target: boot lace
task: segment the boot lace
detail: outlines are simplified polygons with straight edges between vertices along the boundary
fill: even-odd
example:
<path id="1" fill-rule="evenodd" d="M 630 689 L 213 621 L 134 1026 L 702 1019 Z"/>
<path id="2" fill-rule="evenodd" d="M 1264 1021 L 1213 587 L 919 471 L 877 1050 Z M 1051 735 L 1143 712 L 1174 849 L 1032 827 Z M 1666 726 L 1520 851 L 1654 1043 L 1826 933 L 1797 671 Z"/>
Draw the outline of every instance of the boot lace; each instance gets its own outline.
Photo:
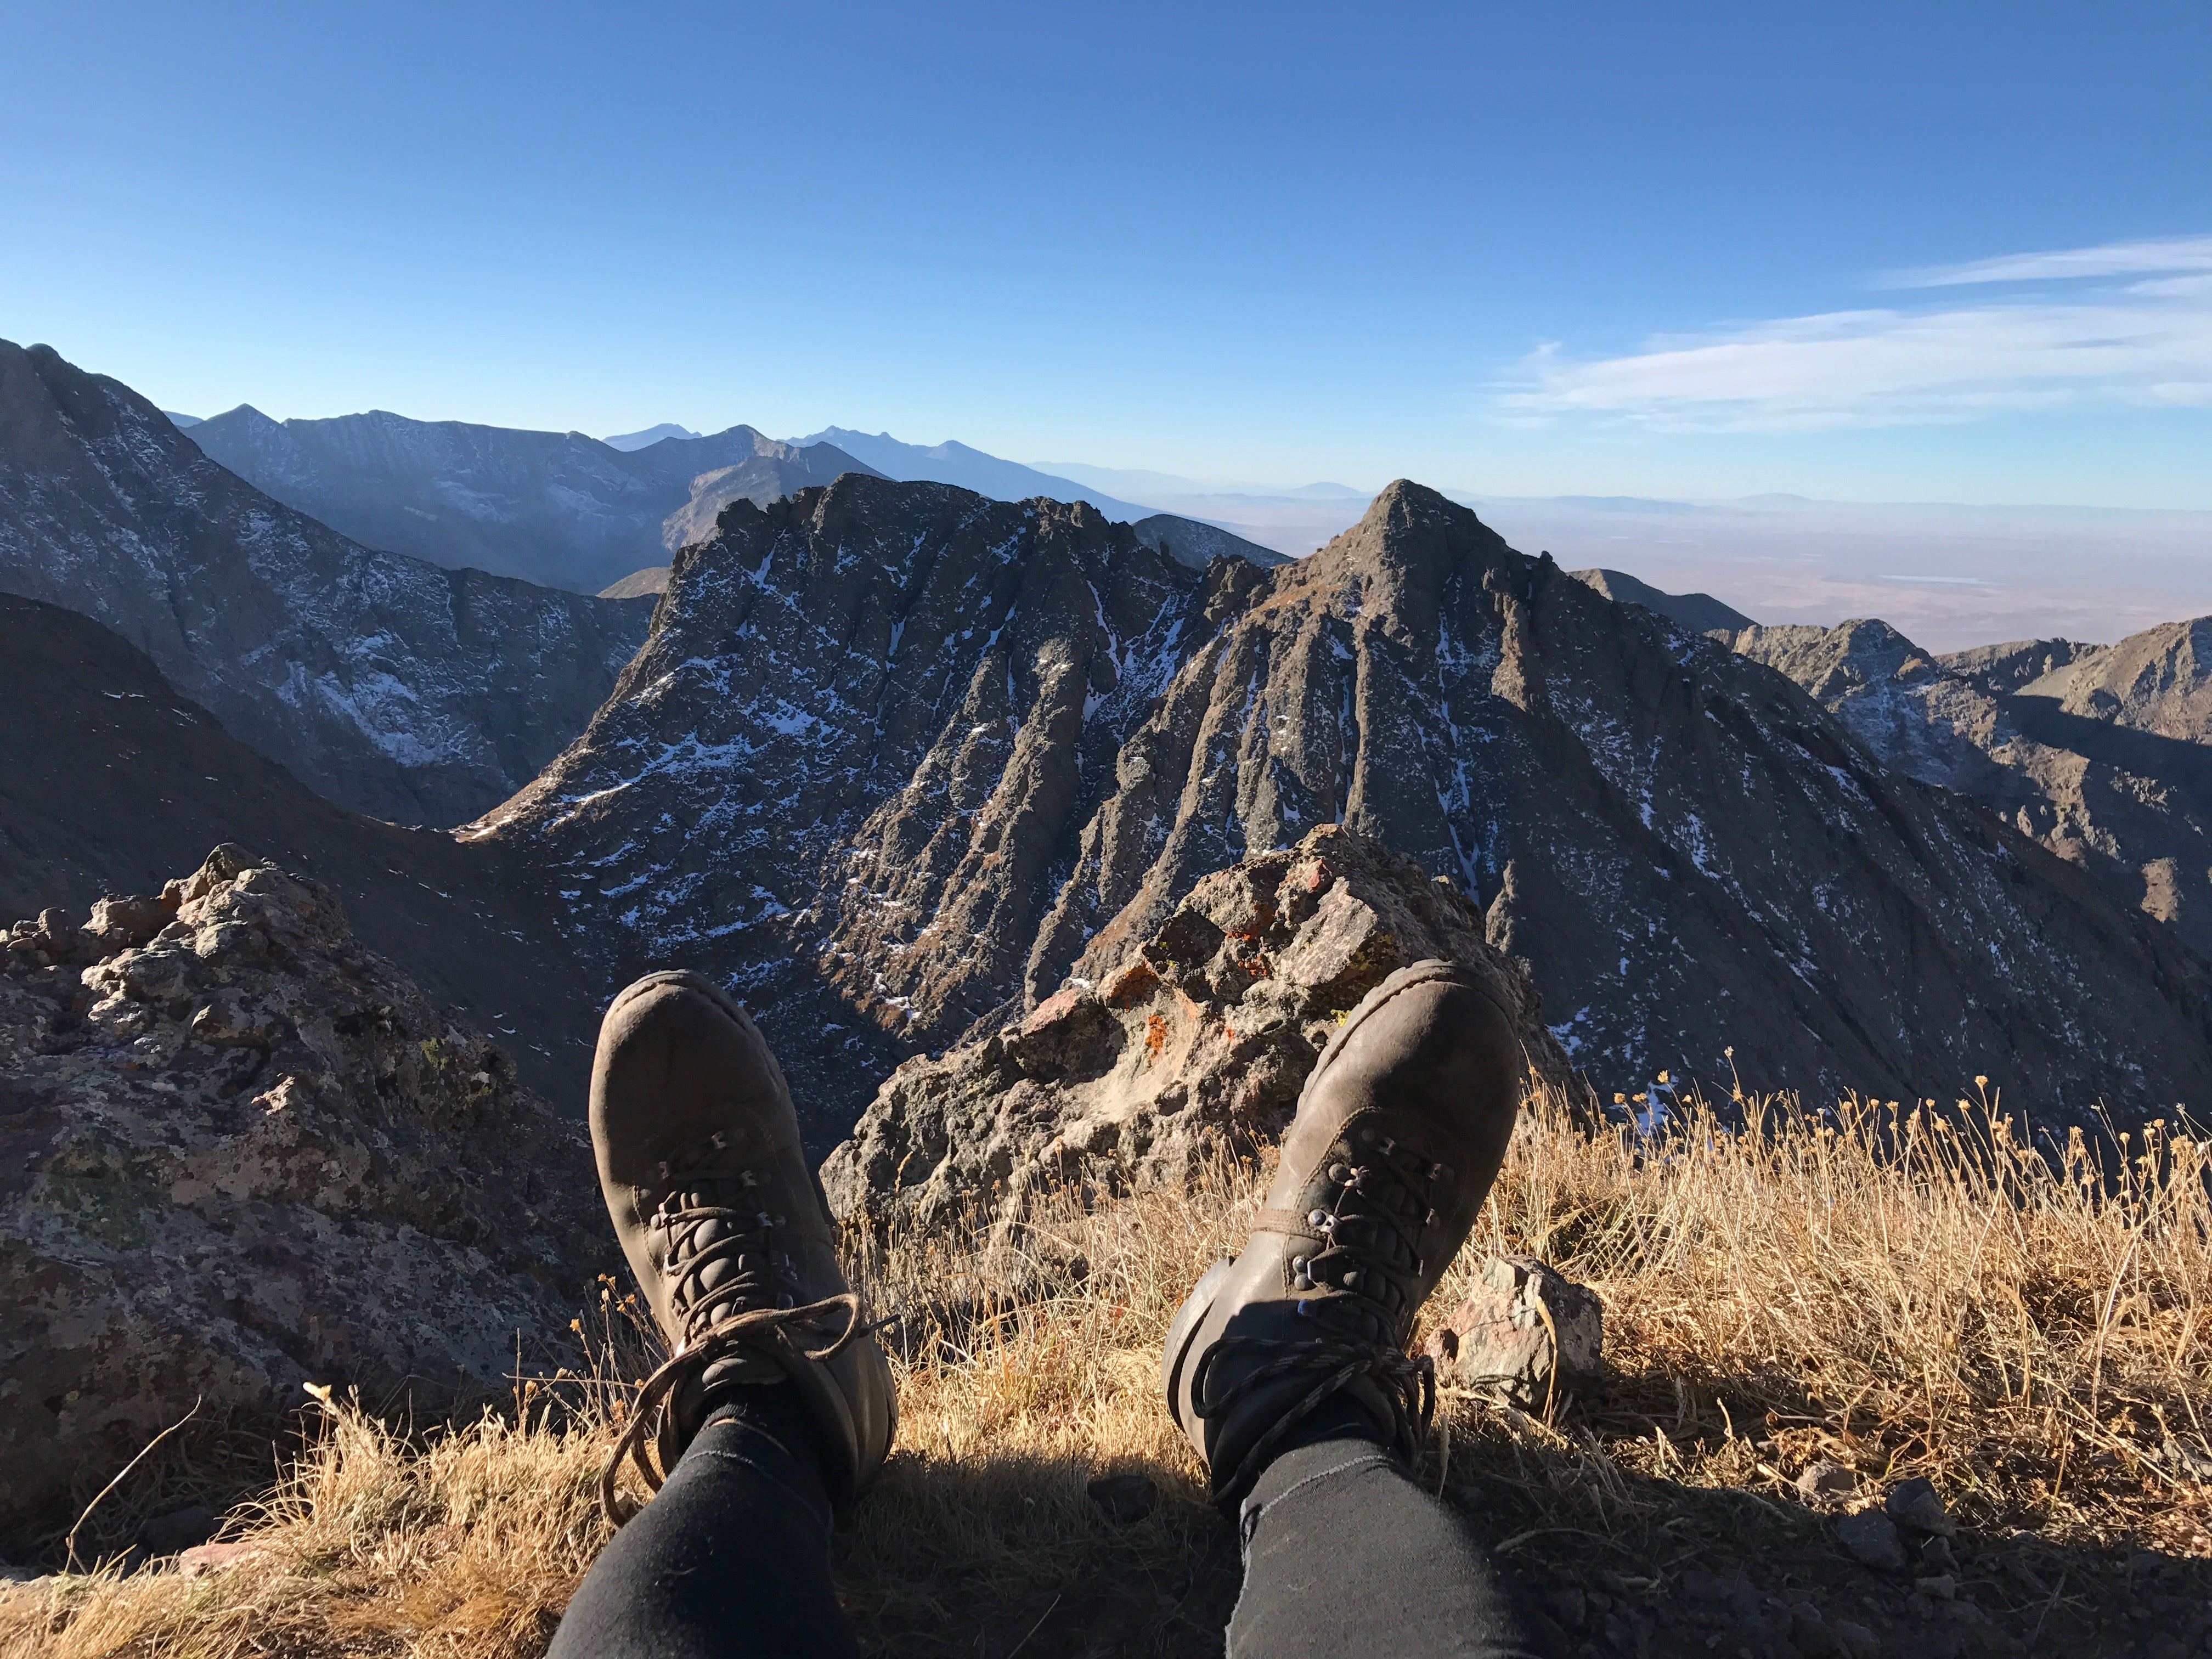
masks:
<path id="1" fill-rule="evenodd" d="M 642 1507 L 616 1486 L 625 1458 L 633 1462 L 649 1492 L 658 1492 L 665 1477 L 646 1455 L 647 1440 L 658 1440 L 678 1409 L 683 1389 L 719 1361 L 748 1349 L 792 1372 L 802 1363 L 822 1363 L 877 1327 L 862 1324 L 859 1297 L 850 1291 L 799 1306 L 788 1288 L 798 1282 L 789 1254 L 778 1247 L 777 1234 L 787 1226 L 786 1217 L 745 1206 L 744 1197 L 759 1182 L 753 1170 L 715 1171 L 727 1138 L 718 1132 L 690 1156 L 661 1164 L 659 1176 L 676 1182 L 657 1206 L 649 1225 L 665 1238 L 663 1271 L 674 1276 L 669 1305 L 682 1337 L 671 1356 L 641 1385 L 629 1420 L 602 1473 L 599 1492 L 603 1513 L 618 1528 Z M 726 1264 L 729 1269 L 708 1283 L 708 1269 Z"/>
<path id="2" fill-rule="evenodd" d="M 1322 1402 L 1363 1376 L 1373 1384 L 1392 1412 L 1394 1449 L 1410 1468 L 1416 1465 L 1432 1426 L 1436 1400 L 1435 1361 L 1426 1354 L 1409 1358 L 1403 1344 L 1422 1293 L 1421 1234 L 1434 1221 L 1433 1184 L 1452 1173 L 1390 1139 L 1367 1132 L 1364 1159 L 1354 1163 L 1351 1145 L 1340 1142 L 1324 1170 L 1324 1205 L 1300 1212 L 1262 1209 L 1254 1228 L 1320 1236 L 1322 1248 L 1291 1260 L 1299 1314 L 1317 1326 L 1314 1336 L 1293 1340 L 1239 1335 L 1222 1337 L 1200 1356 L 1191 1385 L 1192 1410 L 1201 1420 L 1225 1415 L 1256 1391 L 1285 1376 L 1312 1375 L 1313 1387 L 1265 1431 L 1230 1471 L 1215 1470 L 1215 1490 L 1223 1501 L 1242 1501 L 1284 1439 Z M 1206 1386 L 1216 1361 L 1241 1353 L 1265 1358 L 1216 1397 Z"/>

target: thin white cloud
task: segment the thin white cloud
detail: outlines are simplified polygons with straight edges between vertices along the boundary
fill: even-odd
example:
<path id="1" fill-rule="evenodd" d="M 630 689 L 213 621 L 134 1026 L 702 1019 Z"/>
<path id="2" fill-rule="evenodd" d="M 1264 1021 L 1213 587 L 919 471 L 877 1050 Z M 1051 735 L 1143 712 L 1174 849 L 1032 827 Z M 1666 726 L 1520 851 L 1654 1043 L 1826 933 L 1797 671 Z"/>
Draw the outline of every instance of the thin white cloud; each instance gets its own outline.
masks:
<path id="1" fill-rule="evenodd" d="M 2165 272 L 2212 271 L 2212 235 L 2114 243 L 2084 248 L 2005 256 L 1950 265 L 1892 272 L 1877 285 L 1894 289 L 1922 289 L 1974 284 L 2102 277 Z"/>
<path id="2" fill-rule="evenodd" d="M 1514 383 L 1497 388 L 1496 408 L 1509 418 L 1594 417 L 1673 429 L 1780 431 L 1967 422 L 1995 413 L 2108 402 L 2185 408 L 2212 403 L 2212 278 L 2187 273 L 2212 270 L 2212 237 L 2024 256 L 1920 274 L 1923 287 L 2045 277 L 2174 273 L 2159 280 L 2100 284 L 1919 312 L 1890 307 L 1776 319 L 1653 340 L 1635 354 L 1577 362 L 1550 345 L 1524 359 Z"/>

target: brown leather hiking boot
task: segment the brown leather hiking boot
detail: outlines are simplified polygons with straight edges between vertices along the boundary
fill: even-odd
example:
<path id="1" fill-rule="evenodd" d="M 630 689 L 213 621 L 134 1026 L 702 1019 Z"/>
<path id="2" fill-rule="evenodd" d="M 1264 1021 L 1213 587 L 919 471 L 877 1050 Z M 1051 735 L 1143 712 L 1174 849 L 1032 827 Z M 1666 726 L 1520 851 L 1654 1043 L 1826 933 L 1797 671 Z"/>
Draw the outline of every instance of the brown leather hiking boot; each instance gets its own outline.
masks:
<path id="1" fill-rule="evenodd" d="M 837 1261 L 836 1226 L 805 1153 L 789 1091 L 774 1056 L 747 1013 L 708 980 L 690 972 L 656 972 L 616 996 L 602 1023 L 591 1087 L 590 1122 L 602 1188 L 623 1251 L 670 1346 L 672 1357 L 644 1385 L 602 1480 L 602 1504 L 618 1523 L 636 1507 L 614 1489 L 622 1458 L 630 1455 L 653 1491 L 662 1480 L 644 1454 L 645 1438 L 655 1437 L 662 1472 L 671 1469 L 714 1404 L 741 1385 L 791 1386 L 806 1407 L 827 1455 L 826 1485 L 840 1514 L 881 1467 L 894 1432 L 896 1409 L 890 1372 Z"/>
<path id="2" fill-rule="evenodd" d="M 1171 1413 L 1208 1464 L 1218 1502 L 1237 1504 L 1293 1429 L 1322 1402 L 1341 1393 L 1364 1408 L 1409 1463 L 1417 1460 L 1434 1407 L 1433 1361 L 1404 1353 L 1414 1315 L 1466 1238 L 1502 1161 L 1517 1111 L 1526 1059 L 1505 1014 L 1469 971 L 1431 959 L 1394 973 L 1363 1000 L 1318 1057 L 1282 1146 L 1278 1172 L 1240 1257 L 1223 1259 L 1204 1275 L 1170 1325 L 1163 1354 L 1163 1383 Z"/>

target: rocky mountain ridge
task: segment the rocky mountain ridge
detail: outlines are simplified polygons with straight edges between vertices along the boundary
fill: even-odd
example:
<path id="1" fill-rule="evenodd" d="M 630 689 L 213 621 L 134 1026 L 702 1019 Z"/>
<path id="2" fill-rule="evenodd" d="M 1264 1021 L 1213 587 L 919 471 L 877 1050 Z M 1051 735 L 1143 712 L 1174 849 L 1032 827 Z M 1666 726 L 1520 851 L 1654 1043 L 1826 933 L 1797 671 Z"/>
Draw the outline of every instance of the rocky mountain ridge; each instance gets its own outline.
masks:
<path id="1" fill-rule="evenodd" d="M 740 425 L 703 437 L 670 437 L 630 450 L 576 433 L 534 432 L 453 422 L 421 422 L 382 410 L 332 418 L 275 421 L 246 404 L 192 426 L 189 435 L 203 452 L 270 496 L 360 542 L 452 568 L 470 568 L 592 594 L 641 568 L 658 564 L 710 525 L 721 507 L 741 495 L 762 503 L 848 471 L 873 470 L 829 444 L 801 448 Z"/>
<path id="2" fill-rule="evenodd" d="M 48 348 L 0 343 L 0 588 L 92 616 L 149 655 L 177 690 L 216 713 L 228 730 L 335 801 L 398 822 L 450 823 L 471 816 L 525 784 L 584 725 L 645 633 L 650 602 L 601 600 L 370 550 L 272 500 L 210 459 L 151 404 L 117 381 L 76 369 Z"/>
<path id="3" fill-rule="evenodd" d="M 2114 907 L 2084 875 L 1956 796 L 1892 773 L 1808 695 L 1771 670 L 1510 550 L 1467 509 L 1402 482 L 1319 555 L 1266 573 L 1236 560 L 1188 573 L 1077 506 L 995 504 L 945 487 L 849 478 L 763 510 L 738 505 L 678 563 L 648 643 L 585 735 L 530 789 L 472 830 L 544 862 L 608 959 L 689 961 L 737 982 L 790 1046 L 817 1145 L 841 1133 L 866 1097 L 854 1082 L 904 1054 L 989 1033 L 1073 980 L 1107 984 L 1205 875 L 1337 822 L 1449 878 L 1482 908 L 1490 943 L 1530 963 L 1554 1037 L 1600 1088 L 1635 1087 L 1658 1068 L 1725 1079 L 1732 1043 L 1747 1085 L 1946 1097 L 1980 1073 L 2049 1122 L 2170 1107 L 2208 1074 L 2207 969 L 2145 917 Z"/>
<path id="4" fill-rule="evenodd" d="M 1119 745 L 1229 597 L 1261 574 L 1240 560 L 1196 572 L 1144 546 L 1086 504 L 1000 503 L 949 486 L 847 477 L 763 508 L 739 501 L 723 514 L 717 537 L 680 555 L 651 636 L 585 733 L 534 784 L 465 832 L 539 865 L 569 907 L 576 935 L 624 966 L 698 960 L 735 983 L 763 1017 L 803 1095 L 842 1102 L 872 1066 L 886 1070 L 927 1032 L 959 1028 L 1017 994 L 1030 937 L 1076 853 L 1076 832 L 1112 781 Z M 811 1126 L 824 1148 L 848 1127 L 854 1102 Z"/>
<path id="5" fill-rule="evenodd" d="M 2016 642 L 1936 657 L 1879 620 L 1856 619 L 1835 627 L 1755 627 L 1728 635 L 1735 651 L 1790 676 L 1892 769 L 1966 794 L 2055 854 L 2094 875 L 2118 902 L 2165 921 L 2198 954 L 2212 960 L 2212 750 L 2211 691 L 2196 652 L 2212 620 L 2165 625 L 2107 647 L 2057 641 Z"/>

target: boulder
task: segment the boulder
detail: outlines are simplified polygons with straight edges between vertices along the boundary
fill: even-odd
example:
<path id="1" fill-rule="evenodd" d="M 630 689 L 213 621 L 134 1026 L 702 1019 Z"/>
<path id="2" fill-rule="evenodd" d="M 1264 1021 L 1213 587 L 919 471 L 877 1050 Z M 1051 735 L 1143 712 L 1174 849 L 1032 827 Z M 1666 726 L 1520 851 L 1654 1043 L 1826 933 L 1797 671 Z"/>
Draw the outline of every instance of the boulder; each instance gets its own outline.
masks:
<path id="1" fill-rule="evenodd" d="M 1532 1256 L 1493 1256 L 1486 1262 L 1468 1297 L 1429 1339 L 1428 1350 L 1443 1364 L 1448 1364 L 1463 1386 L 1488 1391 L 1525 1411 L 1540 1411 L 1571 1389 L 1595 1383 L 1602 1375 L 1602 1313 L 1598 1296 Z"/>
<path id="2" fill-rule="evenodd" d="M 357 1384 L 365 1401 L 437 1409 L 504 1386 L 518 1354 L 559 1340 L 612 1255 L 585 1136 L 515 1081 L 511 1059 L 482 1036 L 449 1024 L 390 964 L 359 948 L 330 892 L 226 845 L 164 901 L 103 900 L 88 929 L 48 913 L 34 933 L 53 945 L 76 939 L 94 959 L 80 969 L 43 949 L 0 955 L 0 1547 L 40 1549 L 155 1435 L 194 1410 L 199 1423 L 277 1430 L 308 1382 Z"/>
<path id="3" fill-rule="evenodd" d="M 927 1224 L 975 1205 L 1006 1212 L 1037 1185 L 1083 1180 L 1114 1185 L 1182 1176 L 1212 1157 L 1243 1154 L 1282 1133 L 1322 1045 L 1364 994 L 1395 969 L 1431 956 L 1462 962 L 1480 975 L 1513 1021 L 1534 1075 L 1565 1085 L 1567 1058 L 1546 1027 L 1525 968 L 1485 941 L 1483 912 L 1450 884 L 1430 878 L 1413 861 L 1333 823 L 1315 829 L 1296 845 L 1249 859 L 1201 879 L 1154 934 L 1097 981 L 1071 980 L 1018 1024 L 933 1060 L 917 1056 L 896 1070 L 822 1171 L 832 1206 L 842 1217 L 904 1218 Z"/>

